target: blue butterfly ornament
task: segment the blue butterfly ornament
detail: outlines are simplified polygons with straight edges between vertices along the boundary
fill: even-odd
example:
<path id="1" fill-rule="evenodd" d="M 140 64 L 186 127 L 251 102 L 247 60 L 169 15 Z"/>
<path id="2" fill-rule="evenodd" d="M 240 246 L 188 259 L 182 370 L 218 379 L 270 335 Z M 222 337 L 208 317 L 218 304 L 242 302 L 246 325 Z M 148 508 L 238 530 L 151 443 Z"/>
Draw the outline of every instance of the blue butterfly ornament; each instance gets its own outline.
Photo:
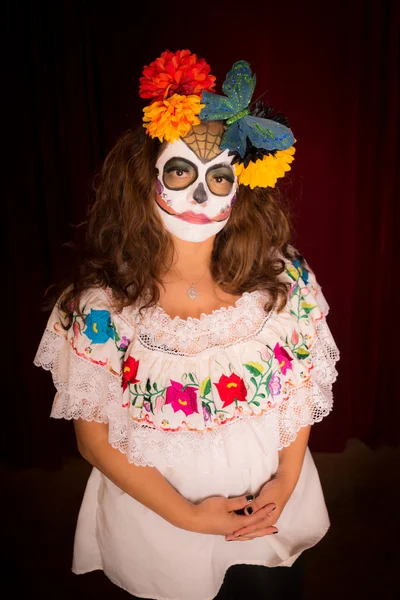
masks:
<path id="1" fill-rule="evenodd" d="M 245 61 L 237 61 L 228 73 L 222 87 L 225 96 L 218 95 L 210 92 L 203 91 L 201 101 L 205 106 L 198 117 L 203 121 L 216 120 L 224 120 L 228 127 L 223 136 L 220 145 L 220 149 L 236 152 L 243 158 L 246 151 L 247 137 L 253 147 L 268 150 L 284 150 L 292 146 L 295 140 L 292 131 L 287 127 L 273 120 L 251 116 L 249 107 L 256 84 L 256 76 L 252 74 L 249 63 Z"/>

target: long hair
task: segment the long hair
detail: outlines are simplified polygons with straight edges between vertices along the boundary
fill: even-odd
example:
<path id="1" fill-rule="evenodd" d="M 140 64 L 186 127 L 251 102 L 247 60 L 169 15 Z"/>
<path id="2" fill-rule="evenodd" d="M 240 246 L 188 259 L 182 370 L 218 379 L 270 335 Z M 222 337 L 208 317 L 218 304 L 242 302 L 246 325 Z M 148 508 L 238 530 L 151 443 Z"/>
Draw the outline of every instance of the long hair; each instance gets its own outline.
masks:
<path id="1" fill-rule="evenodd" d="M 174 255 L 172 238 L 165 229 L 155 206 L 155 192 L 156 160 L 162 148 L 160 142 L 149 137 L 142 127 L 125 132 L 106 158 L 95 184 L 96 197 L 87 220 L 86 245 L 59 303 L 60 309 L 72 319 L 72 307 L 77 307 L 83 292 L 92 287 L 107 287 L 112 288 L 116 311 L 139 301 L 143 309 L 155 305 L 160 297 L 158 285 L 162 286 L 161 275 L 171 267 Z M 213 279 L 227 293 L 238 295 L 258 289 L 269 291 L 265 309 L 270 310 L 274 304 L 280 310 L 287 301 L 287 286 L 277 279 L 285 268 L 281 256 L 289 253 L 290 230 L 289 221 L 281 207 L 277 191 L 261 188 L 250 189 L 245 186 L 239 186 L 237 198 L 226 225 L 215 237 L 210 266 Z"/>

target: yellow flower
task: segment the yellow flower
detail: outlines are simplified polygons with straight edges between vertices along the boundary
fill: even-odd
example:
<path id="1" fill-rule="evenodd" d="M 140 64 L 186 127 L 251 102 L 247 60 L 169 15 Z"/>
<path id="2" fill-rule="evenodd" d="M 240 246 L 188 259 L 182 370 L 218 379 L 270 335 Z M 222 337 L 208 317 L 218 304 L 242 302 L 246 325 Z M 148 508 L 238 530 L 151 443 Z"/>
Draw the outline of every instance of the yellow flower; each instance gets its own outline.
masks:
<path id="1" fill-rule="evenodd" d="M 250 186 L 251 190 L 255 187 L 274 187 L 278 178 L 283 177 L 286 172 L 290 170 L 290 164 L 294 159 L 295 148 L 292 146 L 285 150 L 278 151 L 275 155 L 266 155 L 261 159 L 254 162 L 250 162 L 246 168 L 243 163 L 234 165 L 239 184 Z"/>
<path id="2" fill-rule="evenodd" d="M 185 95 L 174 94 L 169 98 L 155 102 L 143 109 L 144 115 L 143 120 L 147 133 L 153 138 L 157 137 L 161 142 L 165 141 L 172 143 L 185 136 L 194 125 L 200 124 L 200 120 L 197 116 L 205 105 L 200 103 L 200 97 L 196 95 L 183 96 Z"/>

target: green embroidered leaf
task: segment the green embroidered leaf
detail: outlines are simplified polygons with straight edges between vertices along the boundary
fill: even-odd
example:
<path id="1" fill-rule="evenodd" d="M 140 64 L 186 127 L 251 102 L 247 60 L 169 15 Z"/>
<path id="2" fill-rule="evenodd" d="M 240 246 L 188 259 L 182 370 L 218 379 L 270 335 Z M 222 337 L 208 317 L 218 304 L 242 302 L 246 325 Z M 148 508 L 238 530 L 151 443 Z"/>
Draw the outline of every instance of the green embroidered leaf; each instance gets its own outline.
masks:
<path id="1" fill-rule="evenodd" d="M 252 403 L 256 405 L 256 406 L 260 406 L 260 404 L 257 400 L 256 402 L 254 399 Z"/>
<path id="2" fill-rule="evenodd" d="M 245 363 L 244 366 L 248 369 L 251 374 L 257 377 L 261 375 L 264 369 L 260 363 Z M 255 365 L 259 366 L 262 369 L 257 368 Z"/>
<path id="3" fill-rule="evenodd" d="M 189 379 L 194 383 L 196 383 L 192 373 L 191 372 L 187 375 L 189 375 Z"/>
<path id="4" fill-rule="evenodd" d="M 310 353 L 305 349 L 303 348 L 298 348 L 300 349 L 296 350 L 296 354 L 297 358 L 302 359 L 304 359 L 308 357 Z"/>
<path id="5" fill-rule="evenodd" d="M 153 387 L 156 392 L 158 391 L 158 387 L 156 382 L 154 382 L 153 385 Z"/>
<path id="6" fill-rule="evenodd" d="M 202 403 L 202 407 L 204 407 L 211 415 L 211 409 L 209 404 L 203 401 Z"/>
<path id="7" fill-rule="evenodd" d="M 296 268 L 291 265 L 290 265 L 286 267 L 286 270 L 290 277 L 295 281 L 297 281 L 299 278 L 299 274 Z"/>
<path id="8" fill-rule="evenodd" d="M 206 396 L 210 393 L 211 389 L 211 382 L 210 377 L 204 378 L 200 385 L 200 395 L 202 396 Z"/>
<path id="9" fill-rule="evenodd" d="M 252 367 L 258 371 L 262 374 L 264 371 L 264 367 L 261 363 L 252 361 L 249 362 L 245 364 L 248 365 Z"/>
<path id="10" fill-rule="evenodd" d="M 301 301 L 301 308 L 308 314 L 317 306 L 309 304 L 303 301 L 302 303 Z"/>
<path id="11" fill-rule="evenodd" d="M 151 388 L 150 379 L 148 378 L 146 382 L 146 391 L 150 393 L 151 393 Z"/>
<path id="12" fill-rule="evenodd" d="M 271 379 L 273 374 L 272 369 L 268 376 L 265 382 L 265 384 L 267 396 L 268 398 L 271 394 L 271 392 L 269 388 L 269 383 Z"/>
<path id="13" fill-rule="evenodd" d="M 258 392 L 257 397 L 260 397 L 265 398 L 266 397 L 265 394 L 261 393 L 259 393 Z"/>

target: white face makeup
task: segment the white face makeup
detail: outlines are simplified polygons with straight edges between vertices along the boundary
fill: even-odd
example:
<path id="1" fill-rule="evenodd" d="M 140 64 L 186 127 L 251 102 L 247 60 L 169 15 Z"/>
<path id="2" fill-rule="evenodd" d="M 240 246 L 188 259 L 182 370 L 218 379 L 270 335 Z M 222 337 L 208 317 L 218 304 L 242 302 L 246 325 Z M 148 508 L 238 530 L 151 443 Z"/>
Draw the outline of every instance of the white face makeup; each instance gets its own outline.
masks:
<path id="1" fill-rule="evenodd" d="M 210 121 L 195 127 L 186 137 L 166 146 L 156 163 L 158 175 L 156 185 L 156 203 L 161 217 L 167 230 L 180 239 L 193 242 L 201 242 L 218 233 L 225 225 L 230 215 L 232 207 L 235 201 L 237 184 L 234 169 L 231 165 L 233 157 L 228 155 L 228 151 L 219 151 L 220 134 L 220 126 Z"/>

